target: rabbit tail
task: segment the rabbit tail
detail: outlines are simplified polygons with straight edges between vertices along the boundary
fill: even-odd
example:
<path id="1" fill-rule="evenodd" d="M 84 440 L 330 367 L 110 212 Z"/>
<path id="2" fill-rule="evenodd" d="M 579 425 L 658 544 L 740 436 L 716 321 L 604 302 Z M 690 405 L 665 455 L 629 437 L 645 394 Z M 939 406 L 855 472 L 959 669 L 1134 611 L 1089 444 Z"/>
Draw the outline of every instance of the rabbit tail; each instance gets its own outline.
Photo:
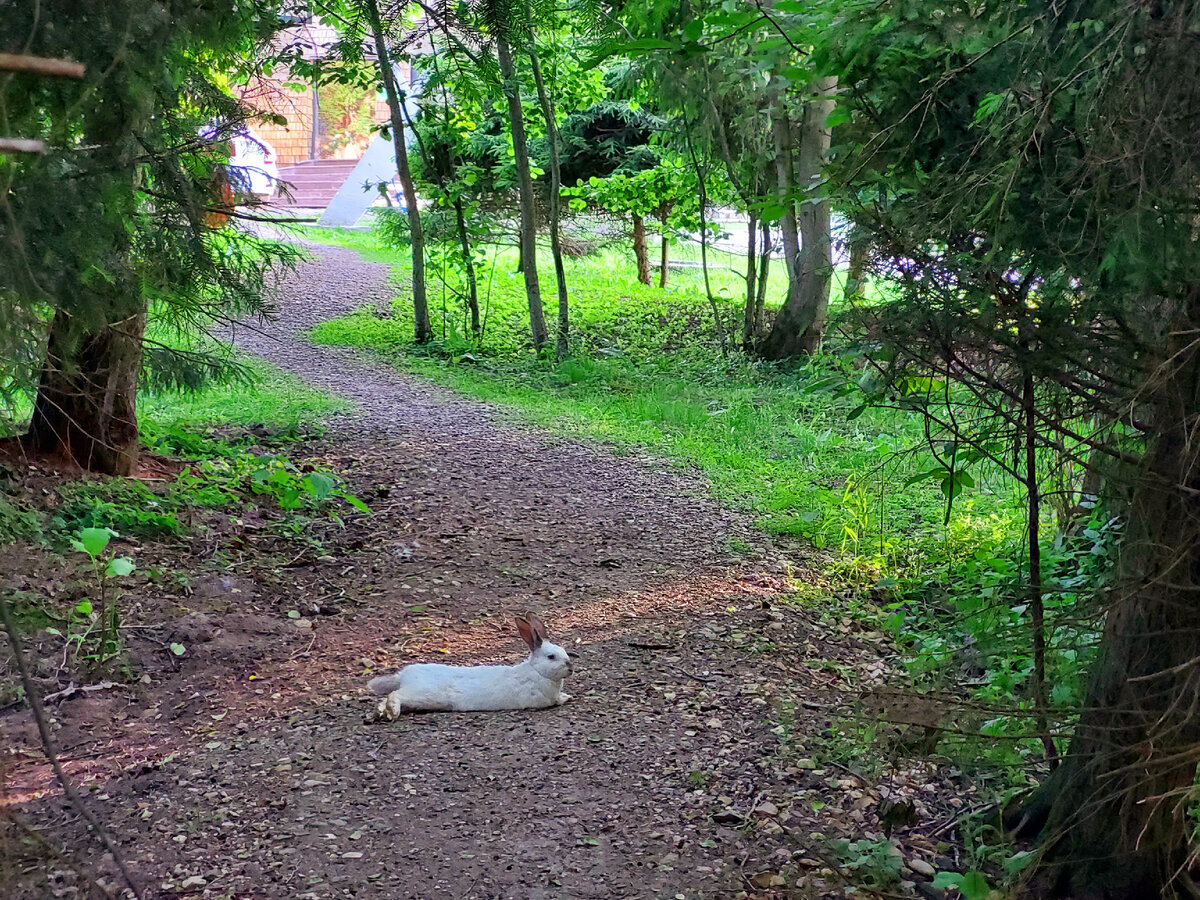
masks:
<path id="1" fill-rule="evenodd" d="M 368 688 L 372 693 L 382 696 L 387 695 L 401 686 L 401 680 L 399 672 L 391 675 L 381 676 L 373 678 L 368 684 Z"/>

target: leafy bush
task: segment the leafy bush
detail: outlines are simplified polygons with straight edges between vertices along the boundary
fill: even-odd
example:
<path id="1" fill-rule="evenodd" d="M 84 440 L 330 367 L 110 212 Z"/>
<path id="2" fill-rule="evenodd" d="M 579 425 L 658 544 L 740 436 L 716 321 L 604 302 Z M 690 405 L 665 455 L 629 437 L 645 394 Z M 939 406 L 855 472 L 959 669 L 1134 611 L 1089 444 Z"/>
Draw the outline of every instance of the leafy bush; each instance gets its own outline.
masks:
<path id="1" fill-rule="evenodd" d="M 37 511 L 18 504 L 0 494 L 0 545 L 18 540 L 24 540 L 39 543 L 44 539 L 43 518 Z"/>
<path id="2" fill-rule="evenodd" d="M 61 533 L 75 533 L 81 529 L 96 528 L 111 528 L 121 533 L 149 537 L 182 533 L 183 529 L 176 515 L 182 505 L 178 497 L 161 496 L 152 491 L 142 482 L 130 479 L 111 479 L 103 481 L 81 481 L 64 484 L 57 490 L 63 500 L 52 518 L 52 529 Z"/>

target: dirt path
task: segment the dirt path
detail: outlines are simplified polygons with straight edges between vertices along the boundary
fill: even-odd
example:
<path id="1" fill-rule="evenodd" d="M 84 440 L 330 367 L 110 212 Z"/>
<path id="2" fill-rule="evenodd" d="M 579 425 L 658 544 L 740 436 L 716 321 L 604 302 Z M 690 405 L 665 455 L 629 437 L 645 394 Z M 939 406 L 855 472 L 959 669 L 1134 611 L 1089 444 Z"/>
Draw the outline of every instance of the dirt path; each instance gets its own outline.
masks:
<path id="1" fill-rule="evenodd" d="M 780 756 L 778 716 L 787 696 L 812 696 L 838 679 L 823 669 L 826 657 L 878 658 L 876 647 L 846 638 L 844 649 L 812 646 L 808 615 L 769 608 L 784 580 L 726 556 L 725 546 L 746 527 L 712 501 L 702 481 L 686 472 L 500 423 L 493 411 L 341 350 L 310 346 L 300 336 L 312 323 L 391 296 L 386 270 L 342 249 L 314 248 L 315 259 L 287 281 L 271 335 L 242 331 L 237 341 L 321 389 L 353 400 L 359 412 L 337 418 L 313 455 L 345 476 L 375 512 L 318 535 L 320 547 L 282 561 L 251 522 L 227 522 L 179 550 L 194 582 L 178 595 L 150 583 L 139 589 L 144 616 L 169 619 L 157 641 L 187 634 L 188 656 L 153 655 L 146 684 L 73 700 L 56 708 L 65 754 L 149 886 L 165 895 L 219 898 L 561 898 L 815 896 L 832 892 L 798 840 L 815 828 L 807 798 L 837 782 L 811 764 Z M 424 658 L 466 663 L 520 657 L 510 615 L 527 607 L 542 612 L 554 638 L 580 654 L 569 705 L 545 712 L 417 716 L 389 725 L 366 723 L 365 674 Z M 12 766 L 23 814 L 68 848 L 94 846 L 49 784 L 32 748 Z M 62 871 L 27 896 L 71 895 L 75 883 Z M 36 747 L 27 721 L 3 720 L 14 746 Z"/>

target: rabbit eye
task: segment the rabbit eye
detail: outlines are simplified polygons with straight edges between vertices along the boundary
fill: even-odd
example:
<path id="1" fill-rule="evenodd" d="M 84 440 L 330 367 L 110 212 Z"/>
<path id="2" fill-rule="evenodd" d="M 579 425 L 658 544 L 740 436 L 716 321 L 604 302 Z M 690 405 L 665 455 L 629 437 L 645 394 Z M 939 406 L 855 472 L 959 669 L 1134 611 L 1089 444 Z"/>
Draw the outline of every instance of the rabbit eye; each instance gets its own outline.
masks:
<path id="1" fill-rule="evenodd" d="M 556 660 L 557 656 L 555 654 L 551 653 L 552 654 L 548 654 L 548 658 L 551 660 Z"/>

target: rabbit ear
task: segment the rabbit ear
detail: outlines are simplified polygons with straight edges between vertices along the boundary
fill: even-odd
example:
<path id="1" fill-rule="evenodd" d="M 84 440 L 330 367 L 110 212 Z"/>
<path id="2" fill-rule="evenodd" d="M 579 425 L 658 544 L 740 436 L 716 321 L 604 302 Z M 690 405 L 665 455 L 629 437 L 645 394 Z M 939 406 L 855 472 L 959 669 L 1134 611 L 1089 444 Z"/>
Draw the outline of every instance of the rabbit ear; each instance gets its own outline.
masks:
<path id="1" fill-rule="evenodd" d="M 548 631 L 545 625 L 536 614 L 529 612 L 526 617 L 530 624 L 537 639 L 539 644 L 548 639 Z"/>
<path id="2" fill-rule="evenodd" d="M 542 638 L 538 636 L 531 624 L 525 617 L 517 617 L 515 620 L 518 631 L 525 642 L 529 647 L 531 651 L 535 650 L 542 644 Z"/>

